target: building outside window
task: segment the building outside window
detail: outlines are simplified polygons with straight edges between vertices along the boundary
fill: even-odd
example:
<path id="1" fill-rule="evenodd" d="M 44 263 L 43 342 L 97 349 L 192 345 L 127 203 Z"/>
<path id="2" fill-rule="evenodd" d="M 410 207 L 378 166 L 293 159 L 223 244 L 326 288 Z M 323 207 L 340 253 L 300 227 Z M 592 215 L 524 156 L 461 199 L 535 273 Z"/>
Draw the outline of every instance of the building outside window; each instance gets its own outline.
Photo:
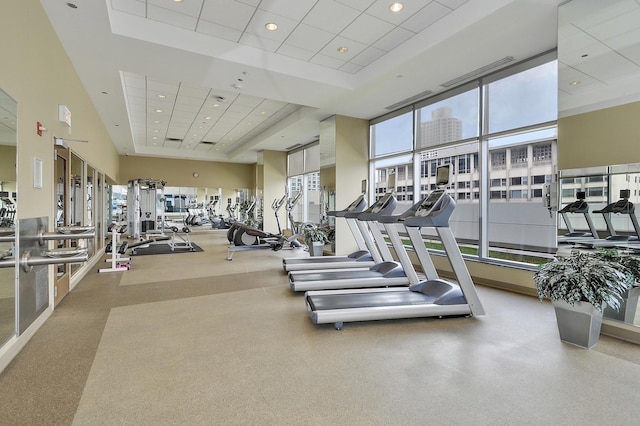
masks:
<path id="1" fill-rule="evenodd" d="M 410 112 L 404 109 L 401 114 L 390 114 L 388 119 L 398 126 L 400 118 L 406 127 L 415 122 L 415 143 L 400 142 L 406 154 L 399 155 L 399 147 L 379 151 L 376 146 L 392 145 L 394 139 L 388 134 L 389 140 L 382 143 L 378 129 L 386 121 L 384 116 L 371 122 L 372 134 L 376 134 L 376 144 L 371 150 L 372 173 L 379 180 L 375 185 L 384 186 L 384 170 L 395 170 L 403 179 L 396 185 L 404 188 L 402 195 L 406 201 L 411 185 L 420 191 L 416 196 L 421 198 L 435 189 L 435 173 L 438 165 L 453 163 L 453 180 L 447 190 L 458 204 L 449 222 L 459 245 L 469 248 L 464 253 L 474 253 L 482 258 L 495 258 L 529 262 L 537 256 L 545 260 L 556 249 L 556 219 L 542 205 L 542 187 L 551 180 L 556 162 L 557 82 L 557 63 L 550 54 L 496 73 L 421 102 L 412 107 L 416 118 L 409 119 Z M 420 180 L 417 186 L 409 181 L 414 163 Z M 486 239 L 481 242 L 479 217 L 485 222 Z M 485 168 L 487 193 L 482 194 L 481 173 Z M 423 230 L 424 239 L 436 241 L 434 232 Z M 482 205 L 486 205 L 488 215 L 479 215 Z M 481 134 L 480 121 L 486 123 Z M 407 127 L 401 134 L 406 136 L 409 131 Z"/>

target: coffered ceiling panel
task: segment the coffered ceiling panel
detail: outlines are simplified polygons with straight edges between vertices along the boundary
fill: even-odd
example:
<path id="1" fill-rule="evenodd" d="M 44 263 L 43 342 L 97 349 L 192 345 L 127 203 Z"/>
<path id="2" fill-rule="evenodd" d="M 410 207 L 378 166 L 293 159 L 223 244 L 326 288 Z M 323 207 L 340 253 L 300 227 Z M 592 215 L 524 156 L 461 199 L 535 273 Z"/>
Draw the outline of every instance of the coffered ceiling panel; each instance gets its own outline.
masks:
<path id="1" fill-rule="evenodd" d="M 390 11 L 391 0 L 77 0 L 73 9 L 66 0 L 40 0 L 43 7 L 120 153 L 255 163 L 259 149 L 281 150 L 318 139 L 320 121 L 335 114 L 370 119 L 388 112 L 385 108 L 419 93 L 443 91 L 442 83 L 510 55 L 517 61 L 556 47 L 557 0 L 407 0 L 399 12 Z M 603 27 L 596 30 L 629 52 L 629 59 L 638 53 L 633 43 Z M 273 32 L 265 27 L 270 23 L 278 25 Z M 509 34 L 499 33 L 498 28 L 509 28 Z"/>

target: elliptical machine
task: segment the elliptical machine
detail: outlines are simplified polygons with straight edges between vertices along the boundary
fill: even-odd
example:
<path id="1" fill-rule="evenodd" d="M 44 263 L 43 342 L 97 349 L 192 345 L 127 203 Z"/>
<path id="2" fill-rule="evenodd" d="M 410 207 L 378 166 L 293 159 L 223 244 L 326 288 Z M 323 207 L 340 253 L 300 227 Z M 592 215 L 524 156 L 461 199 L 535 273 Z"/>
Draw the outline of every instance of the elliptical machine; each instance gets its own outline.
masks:
<path id="1" fill-rule="evenodd" d="M 262 249 L 270 249 L 277 251 L 286 248 L 299 248 L 304 246 L 297 239 L 298 235 L 295 233 L 289 237 L 284 237 L 278 215 L 279 210 L 286 205 L 288 198 L 288 194 L 286 193 L 282 198 L 274 200 L 271 206 L 274 212 L 278 229 L 278 234 L 271 233 L 252 227 L 240 225 L 235 231 L 233 235 L 233 245 L 229 246 L 227 260 L 231 261 L 234 251 L 240 251 Z M 295 203 L 290 203 L 291 208 Z"/>

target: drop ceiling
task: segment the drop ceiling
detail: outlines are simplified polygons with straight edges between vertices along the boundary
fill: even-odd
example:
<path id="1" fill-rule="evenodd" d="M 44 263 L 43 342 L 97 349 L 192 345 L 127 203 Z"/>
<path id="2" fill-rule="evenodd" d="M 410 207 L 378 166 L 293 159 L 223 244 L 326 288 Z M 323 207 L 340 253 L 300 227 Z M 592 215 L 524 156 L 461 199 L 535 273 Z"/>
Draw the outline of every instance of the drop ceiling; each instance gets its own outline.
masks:
<path id="1" fill-rule="evenodd" d="M 336 114 L 368 119 L 390 112 L 384 107 L 400 104 L 420 93 L 437 93 L 447 90 L 442 84 L 510 56 L 515 62 L 555 48 L 557 37 L 557 0 L 404 0 L 404 8 L 396 14 L 389 10 L 392 1 L 382 0 L 174 0 L 71 0 L 75 7 L 62 0 L 40 0 L 43 7 L 120 154 L 252 163 L 260 150 L 281 150 L 318 139 L 321 120 Z M 277 23 L 277 31 L 267 31 L 266 23 Z"/>
<path id="2" fill-rule="evenodd" d="M 640 101 L 640 0 L 574 0 L 560 6 L 558 27 L 559 97 L 559 112 L 562 117 L 629 102 Z"/>

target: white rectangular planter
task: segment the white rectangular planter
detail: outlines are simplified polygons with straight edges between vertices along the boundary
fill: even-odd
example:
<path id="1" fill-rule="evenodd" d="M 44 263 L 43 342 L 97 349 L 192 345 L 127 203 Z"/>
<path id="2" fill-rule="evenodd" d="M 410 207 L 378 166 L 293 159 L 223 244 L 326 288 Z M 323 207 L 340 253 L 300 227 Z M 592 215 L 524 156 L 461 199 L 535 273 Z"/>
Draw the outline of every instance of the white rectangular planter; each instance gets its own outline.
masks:
<path id="1" fill-rule="evenodd" d="M 309 247 L 309 251 L 311 256 L 323 256 L 324 243 L 322 242 L 312 242 L 311 246 Z"/>
<path id="2" fill-rule="evenodd" d="M 627 323 L 635 325 L 640 325 L 640 305 L 639 301 L 640 297 L 640 287 L 634 287 L 629 291 L 626 303 L 625 314 L 624 320 Z"/>
<path id="3" fill-rule="evenodd" d="M 601 328 L 603 313 L 587 302 L 578 302 L 572 306 L 563 301 L 554 301 L 553 305 L 555 309 L 556 316 L 560 338 L 564 342 L 585 348 L 591 348 L 598 342 Z"/>

